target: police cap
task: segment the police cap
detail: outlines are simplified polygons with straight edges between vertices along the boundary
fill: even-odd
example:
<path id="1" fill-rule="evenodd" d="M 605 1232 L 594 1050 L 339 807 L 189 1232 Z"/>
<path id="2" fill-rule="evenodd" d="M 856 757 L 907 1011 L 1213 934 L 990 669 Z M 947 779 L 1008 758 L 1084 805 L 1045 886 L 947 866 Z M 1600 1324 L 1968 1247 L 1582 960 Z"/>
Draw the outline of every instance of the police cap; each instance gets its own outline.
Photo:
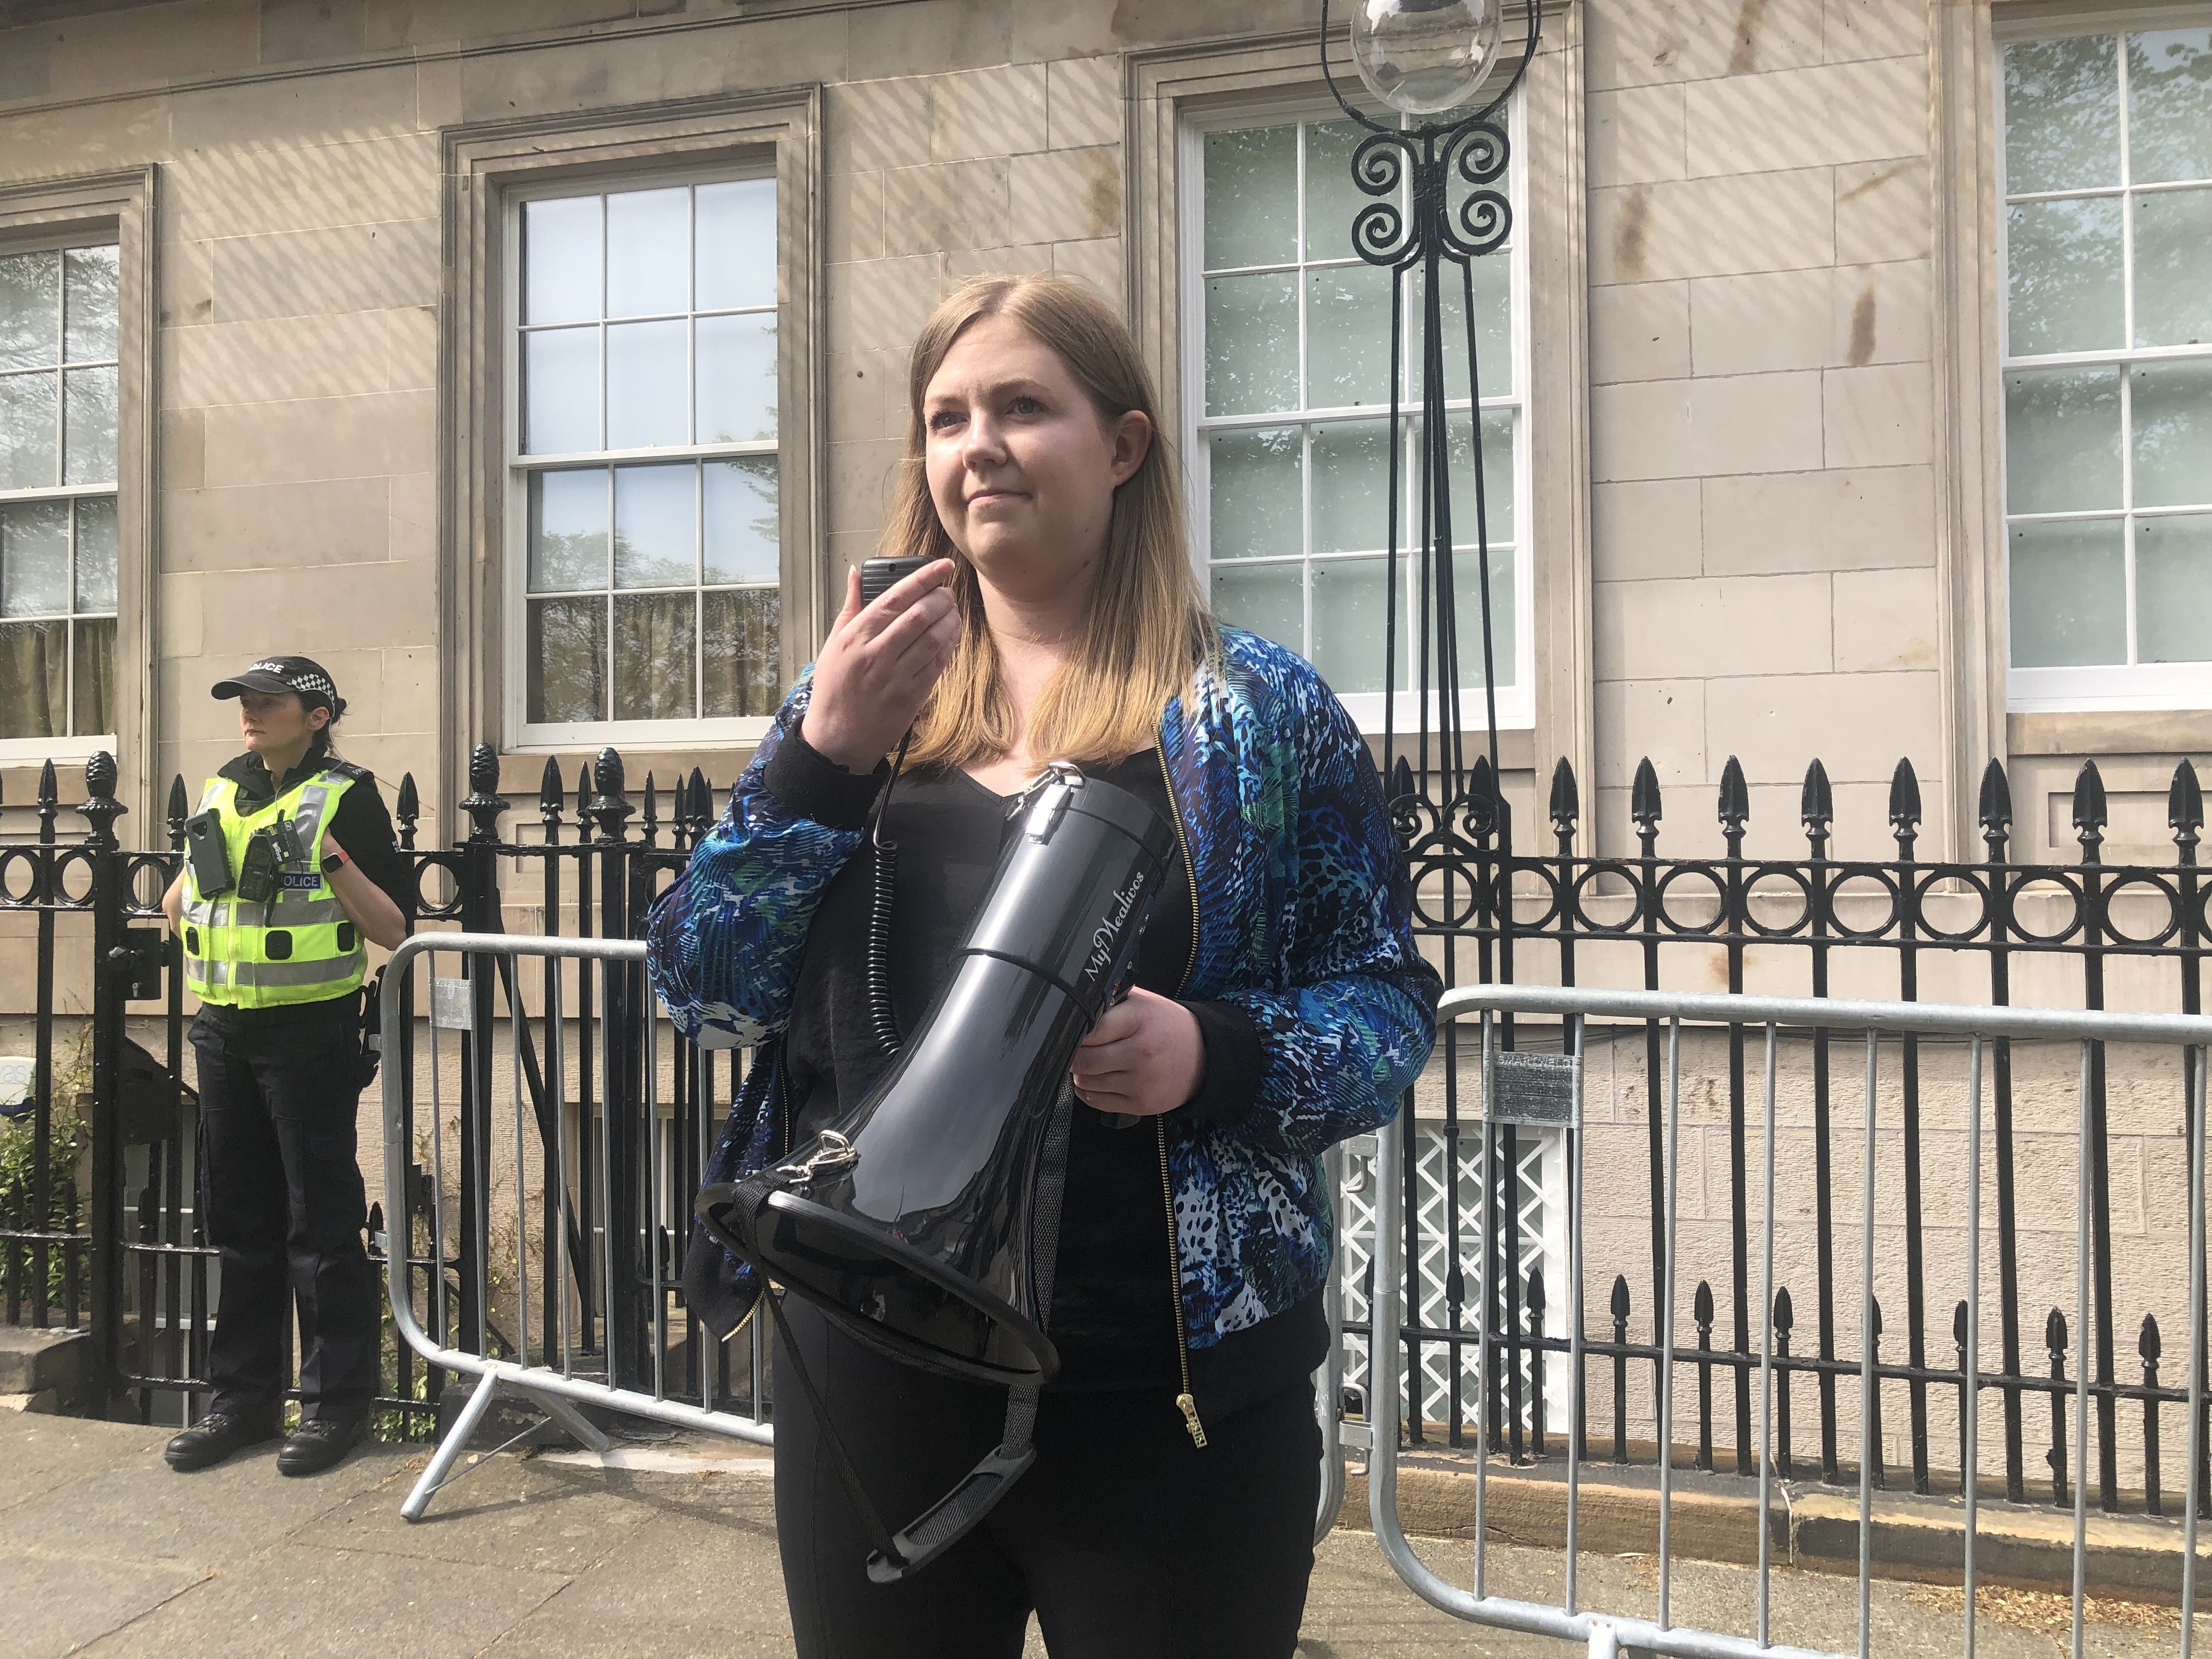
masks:
<path id="1" fill-rule="evenodd" d="M 298 694 L 307 707 L 321 706 L 330 709 L 335 717 L 344 713 L 345 701 L 338 696 L 332 678 L 320 665 L 304 656 L 287 655 L 261 659 L 241 673 L 215 684 L 210 695 L 219 699 L 237 698 L 248 690 L 279 694 L 289 691 Z"/>

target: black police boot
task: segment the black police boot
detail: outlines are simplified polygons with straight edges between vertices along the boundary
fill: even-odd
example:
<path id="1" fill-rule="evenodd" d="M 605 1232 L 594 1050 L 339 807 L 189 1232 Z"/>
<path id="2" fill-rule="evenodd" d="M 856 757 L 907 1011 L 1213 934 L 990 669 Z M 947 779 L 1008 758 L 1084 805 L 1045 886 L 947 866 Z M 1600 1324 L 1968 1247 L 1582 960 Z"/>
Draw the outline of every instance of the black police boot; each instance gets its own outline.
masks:
<path id="1" fill-rule="evenodd" d="M 329 1468 L 342 1460 L 359 1437 L 362 1425 L 361 1417 L 333 1419 L 314 1419 L 303 1421 L 297 1430 L 285 1438 L 276 1458 L 279 1472 L 287 1476 L 311 1475 Z"/>
<path id="2" fill-rule="evenodd" d="M 169 1440 L 164 1453 L 168 1466 L 179 1472 L 195 1471 L 218 1464 L 241 1449 L 274 1437 L 277 1431 L 274 1419 L 265 1414 L 215 1411 Z"/>

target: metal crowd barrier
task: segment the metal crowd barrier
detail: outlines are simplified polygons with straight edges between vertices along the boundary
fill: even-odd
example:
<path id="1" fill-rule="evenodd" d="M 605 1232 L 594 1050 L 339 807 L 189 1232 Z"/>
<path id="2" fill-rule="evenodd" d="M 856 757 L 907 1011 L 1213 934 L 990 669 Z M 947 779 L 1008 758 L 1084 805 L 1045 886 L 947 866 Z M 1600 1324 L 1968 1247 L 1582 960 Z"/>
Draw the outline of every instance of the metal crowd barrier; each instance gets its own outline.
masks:
<path id="1" fill-rule="evenodd" d="M 674 1255 L 688 1235 L 690 1218 L 659 1153 L 659 1022 L 649 1002 L 632 998 L 625 1018 L 615 963 L 643 963 L 646 945 L 635 940 L 419 933 L 397 949 L 384 973 L 381 994 L 382 1093 L 390 1304 L 398 1334 L 431 1367 L 476 1378 L 476 1385 L 400 1510 L 416 1521 L 453 1470 L 495 1397 L 504 1392 L 537 1407 L 593 1451 L 607 1451 L 610 1437 L 578 1409 L 581 1406 L 767 1446 L 774 1431 L 760 1413 L 763 1347 L 754 1327 L 750 1416 L 672 1396 L 664 1365 Z M 638 1195 L 613 1191 L 615 1156 L 573 1157 L 567 1109 L 565 1030 L 559 963 L 565 959 L 602 963 L 596 1023 L 598 1073 L 613 1099 L 626 1066 L 641 1091 L 646 1133 L 641 1157 L 623 1165 L 640 1176 Z M 554 1329 L 532 1333 L 529 1252 L 520 1222 L 530 1183 L 526 1139 L 533 1133 L 526 1048 L 520 958 L 544 958 L 542 1097 L 551 1109 L 537 1121 L 552 1126 L 549 1180 L 554 1259 L 539 1264 L 555 1280 L 536 1288 L 555 1310 Z M 461 955 L 471 977 L 433 982 L 428 1036 L 432 1200 L 424 1206 L 431 1243 L 422 1256 L 412 1249 L 412 1037 L 403 989 L 417 960 L 441 952 Z M 490 1195 L 495 1158 L 509 1152 L 518 1218 L 512 1269 L 516 1276 L 510 1358 L 489 1352 Z M 475 1089 L 459 1118 L 476 1150 L 464 1164 L 455 1226 L 447 1227 L 442 1031 L 464 1033 L 462 1090 Z M 605 1357 L 618 1339 L 619 1303 L 641 1287 L 652 1304 L 640 1327 L 651 1343 L 650 1389 L 620 1386 Z M 490 1013 L 500 982 L 507 989 L 511 1136 L 496 1125 Z M 412 1266 L 426 1268 L 431 1326 L 449 1330 L 447 1269 L 463 1276 L 453 1296 L 467 1305 L 465 1347 L 427 1331 L 414 1304 Z M 641 1287 L 617 1237 L 623 1216 L 635 1217 L 652 1256 L 647 1279 Z M 596 1164 L 598 1226 L 579 1226 L 567 1172 L 592 1170 Z M 593 1127 L 586 1111 L 577 1132 L 588 1139 Z M 452 1235 L 474 1243 L 453 1255 Z M 577 1022 L 580 1043 L 591 1028 Z M 497 983 L 481 977 L 496 966 Z"/>
<path id="2" fill-rule="evenodd" d="M 1866 1112 L 1862 1200 L 1861 1330 L 1879 1329 L 1875 1293 L 1877 1103 L 1885 1035 L 1966 1040 L 1965 1374 L 1962 1403 L 1963 1598 L 1962 1655 L 1974 1656 L 1978 1511 L 1978 1391 L 1988 1383 L 1980 1360 L 1984 1045 L 2006 1042 L 2074 1042 L 2081 1052 L 2076 1154 L 2075 1306 L 2085 1329 L 2090 1308 L 2093 1073 L 2108 1042 L 2159 1045 L 2181 1050 L 2188 1113 L 2188 1468 L 2193 1481 L 2181 1531 L 2179 1654 L 2190 1659 L 2193 1638 L 2199 1504 L 2193 1484 L 2203 1450 L 2206 1347 L 2204 1225 L 2206 1076 L 2212 1017 L 1486 985 L 1450 991 L 1438 1010 L 1443 1019 L 1480 1018 L 1482 1031 L 1481 1191 L 1492 1190 L 1492 1126 L 1510 1122 L 1563 1128 L 1569 1146 L 1568 1352 L 1572 1424 L 1583 1421 L 1585 1394 L 1583 1273 L 1585 1028 L 1589 1022 L 1657 1022 L 1665 1027 L 1666 1241 L 1659 1347 L 1664 1377 L 1657 1391 L 1658 1532 L 1656 1620 L 1582 1605 L 1577 1577 L 1581 1458 L 1576 1433 L 1566 1435 L 1565 1559 L 1557 1604 L 1492 1594 L 1486 1585 L 1488 1453 L 1476 1456 L 1472 1588 L 1460 1588 L 1432 1571 L 1413 1549 L 1397 1516 L 1399 1442 L 1407 1378 L 1401 1297 L 1384 1289 L 1405 1285 L 1401 1118 L 1379 1132 L 1369 1403 L 1371 1519 L 1386 1559 L 1413 1591 L 1438 1609 L 1480 1626 L 1585 1644 L 1594 1659 L 1612 1659 L 1623 1648 L 1687 1659 L 1834 1659 L 1827 1651 L 1770 1642 L 1775 1364 L 1771 1322 L 1762 1320 L 1759 1365 L 1758 1540 L 1754 1633 L 1748 1638 L 1672 1622 L 1673 1402 L 1676 1362 L 1699 1357 L 1677 1346 L 1674 1324 L 1682 1116 L 1680 1053 L 1684 1024 L 1764 1027 L 1761 1230 L 1757 1237 L 1765 1307 L 1774 1301 L 1777 1032 L 1784 1030 L 1863 1034 Z M 1881 1461 L 1876 1344 L 1861 1342 L 1856 1656 L 1870 1654 L 1874 1472 Z M 2090 1365 L 2083 1363 L 2074 1382 L 2071 1656 L 2082 1656 L 2087 1555 Z M 1513 1054 L 1502 1045 L 1500 1024 L 1519 1015 L 1559 1018 L 1565 1036 L 1559 1055 Z M 1487 1376 L 1477 1385 L 1480 1449 L 1493 1444 Z M 1492 1249 L 1483 1249 L 1480 1307 L 1494 1308 Z M 1492 1364 L 1493 1340 L 1477 1342 L 1480 1366 Z"/>
<path id="3" fill-rule="evenodd" d="M 417 933 L 393 952 L 380 988 L 383 1130 L 390 1304 L 398 1335 L 428 1366 L 477 1380 L 400 1511 L 416 1521 L 453 1471 L 495 1398 L 503 1393 L 537 1407 L 593 1451 L 608 1450 L 610 1438 L 576 1408 L 584 1406 L 766 1446 L 774 1431 L 761 1410 L 767 1353 L 761 1322 L 750 1321 L 751 1393 L 748 1415 L 671 1395 L 665 1372 L 667 1282 L 690 1225 L 684 1182 L 657 1159 L 655 1133 L 629 1166 L 643 1178 L 642 1233 L 656 1242 L 647 1276 L 653 1384 L 648 1391 L 577 1373 L 614 1342 L 614 1301 L 623 1292 L 615 1218 L 627 1213 L 609 1185 L 617 1159 L 603 1150 L 592 1206 L 574 1203 L 566 1175 L 574 1167 L 587 1187 L 591 1159 L 570 1158 L 561 960 L 641 965 L 647 948 L 641 941 L 458 933 Z M 554 1141 L 544 1168 L 562 1173 L 537 1200 L 552 1200 L 553 1284 L 536 1288 L 556 1310 L 553 1329 L 532 1334 L 530 1260 L 519 1224 L 514 1260 L 514 1358 L 489 1354 L 491 1152 L 506 1158 L 520 1213 L 530 1186 L 531 1082 L 550 1105 Z M 618 975 L 611 968 L 599 975 L 596 1025 L 598 1074 L 613 1095 L 627 1042 L 647 1125 L 659 1122 L 659 1022 L 647 999 L 617 1009 Z M 438 1196 L 418 1209 L 409 1203 L 415 1133 L 409 978 L 419 959 L 457 954 L 472 969 L 468 981 L 433 980 L 428 1029 L 429 1189 Z M 1324 1445 L 1316 1541 L 1334 1526 L 1346 1485 L 1340 1433 L 1358 1438 L 1359 1428 L 1339 1424 L 1342 1376 L 1342 1285 L 1333 1273 L 1325 1297 L 1332 1333 L 1330 1356 L 1315 1378 Z M 447 1214 L 442 1032 L 473 1039 L 475 1055 L 463 1054 L 463 1089 L 477 1078 L 473 1107 L 459 1111 L 482 1150 L 463 1177 L 452 1228 Z M 489 1013 L 505 988 L 512 1126 L 495 1125 Z M 542 959 L 543 1073 L 526 1042 L 520 957 Z M 431 1325 L 439 1332 L 465 1325 L 468 1347 L 427 1331 L 415 1304 L 416 1269 L 424 1270 Z M 578 1262 L 572 1252 L 579 1207 L 585 1209 L 583 1247 L 596 1259 Z M 1333 1186 L 1342 1179 L 1344 1152 L 1334 1148 L 1325 1160 Z M 415 1220 L 426 1221 L 431 1243 L 421 1254 L 411 1246 Z M 447 1302 L 466 1294 L 471 1315 L 455 1320 Z M 591 1295 L 596 1288 L 601 1315 L 595 1343 Z M 453 1234 L 475 1243 L 449 1255 Z M 463 1280 L 448 1298 L 447 1270 Z M 702 1136 L 720 1124 L 702 1116 Z"/>
<path id="4" fill-rule="evenodd" d="M 1323 1286 L 1323 1306 L 1328 1330 L 1328 1352 L 1316 1376 L 1316 1413 L 1322 1433 L 1322 1481 L 1314 1540 L 1317 1547 L 1335 1528 L 1345 1495 L 1346 1479 L 1343 1452 L 1347 1444 L 1364 1444 L 1364 1426 L 1344 1422 L 1345 1319 L 1343 1270 L 1340 1261 L 1332 1262 Z M 1350 1164 L 1346 1146 L 1341 1142 L 1328 1149 L 1321 1158 L 1326 1190 L 1337 1203 L 1336 1195 L 1343 1192 Z"/>

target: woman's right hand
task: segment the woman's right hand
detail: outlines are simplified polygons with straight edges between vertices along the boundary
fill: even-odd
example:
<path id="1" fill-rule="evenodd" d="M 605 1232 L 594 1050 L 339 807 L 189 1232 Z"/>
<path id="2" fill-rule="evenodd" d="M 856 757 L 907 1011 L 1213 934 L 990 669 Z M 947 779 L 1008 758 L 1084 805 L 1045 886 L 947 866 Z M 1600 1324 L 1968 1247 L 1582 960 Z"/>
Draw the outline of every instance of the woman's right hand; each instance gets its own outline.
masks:
<path id="1" fill-rule="evenodd" d="M 811 747 L 852 773 L 866 774 L 896 747 L 954 653 L 961 626 L 950 587 L 954 562 L 943 558 L 899 581 L 864 610 L 860 602 L 860 572 L 849 569 L 846 600 L 815 663 L 809 703 L 800 732 Z"/>

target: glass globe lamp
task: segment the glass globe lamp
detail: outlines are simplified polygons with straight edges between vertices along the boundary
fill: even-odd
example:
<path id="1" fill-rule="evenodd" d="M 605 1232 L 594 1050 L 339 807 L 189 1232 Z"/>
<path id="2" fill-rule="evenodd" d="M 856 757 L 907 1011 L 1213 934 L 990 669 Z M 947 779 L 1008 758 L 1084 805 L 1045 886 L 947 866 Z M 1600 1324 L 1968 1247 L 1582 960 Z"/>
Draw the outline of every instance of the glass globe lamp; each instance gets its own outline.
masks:
<path id="1" fill-rule="evenodd" d="M 1502 36 L 1503 0 L 1355 0 L 1351 26 L 1352 48 L 1358 72 L 1370 92 L 1390 107 L 1409 115 L 1430 115 L 1453 109 L 1470 100 L 1486 78 L 1498 55 Z"/>

